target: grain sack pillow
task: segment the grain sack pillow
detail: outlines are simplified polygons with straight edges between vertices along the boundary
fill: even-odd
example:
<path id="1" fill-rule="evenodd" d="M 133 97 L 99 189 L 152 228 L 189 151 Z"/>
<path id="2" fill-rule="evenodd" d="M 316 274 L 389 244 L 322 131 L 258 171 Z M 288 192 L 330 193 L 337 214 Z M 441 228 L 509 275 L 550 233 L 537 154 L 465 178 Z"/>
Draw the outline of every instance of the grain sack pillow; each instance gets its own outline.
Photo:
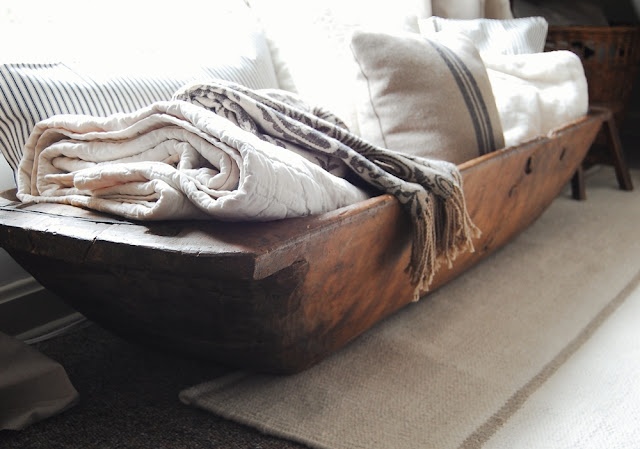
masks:
<path id="1" fill-rule="evenodd" d="M 351 48 L 358 68 L 357 81 L 357 115 L 360 132 L 363 138 L 376 145 L 414 155 L 445 160 L 458 164 L 503 147 L 504 143 L 502 127 L 485 67 L 474 44 L 465 36 L 440 33 L 432 38 L 426 38 L 415 33 L 392 34 L 358 30 L 352 35 Z"/>
<path id="2" fill-rule="evenodd" d="M 466 20 L 446 18 L 435 16 L 427 18 L 422 18 L 418 21 L 420 33 L 428 37 L 438 32 L 445 31 L 463 34 L 471 39 L 482 56 L 488 53 L 509 55 L 538 53 L 544 51 L 548 29 L 548 23 L 545 18 L 540 16 L 501 20 L 483 18 Z"/>

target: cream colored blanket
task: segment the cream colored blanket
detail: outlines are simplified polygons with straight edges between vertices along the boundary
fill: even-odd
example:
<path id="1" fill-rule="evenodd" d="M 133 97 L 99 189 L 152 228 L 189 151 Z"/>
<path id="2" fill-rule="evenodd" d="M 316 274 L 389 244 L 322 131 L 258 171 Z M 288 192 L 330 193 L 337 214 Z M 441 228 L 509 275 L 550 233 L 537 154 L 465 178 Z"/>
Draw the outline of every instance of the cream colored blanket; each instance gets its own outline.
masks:
<path id="1" fill-rule="evenodd" d="M 38 123 L 27 142 L 17 177 L 19 199 L 24 202 L 54 202 L 75 205 L 138 220 L 191 219 L 214 218 L 224 220 L 270 220 L 326 212 L 367 198 L 365 192 L 299 154 L 263 140 L 235 125 L 225 118 L 183 101 L 159 102 L 135 112 L 102 118 L 79 115 L 59 115 Z"/>

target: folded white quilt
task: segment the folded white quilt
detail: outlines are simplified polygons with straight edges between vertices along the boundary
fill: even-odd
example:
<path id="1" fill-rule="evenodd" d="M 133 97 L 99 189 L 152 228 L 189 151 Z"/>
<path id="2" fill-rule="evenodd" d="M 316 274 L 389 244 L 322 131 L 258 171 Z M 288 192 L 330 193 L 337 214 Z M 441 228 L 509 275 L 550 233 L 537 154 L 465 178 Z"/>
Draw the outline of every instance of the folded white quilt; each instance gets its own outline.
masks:
<path id="1" fill-rule="evenodd" d="M 144 220 L 215 218 L 223 220 L 268 220 L 326 212 L 365 199 L 367 195 L 349 182 L 330 173 L 301 155 L 264 140 L 242 129 L 228 120 L 205 109 L 183 101 L 157 102 L 134 113 L 116 115 L 105 118 L 76 115 L 59 115 L 37 123 L 27 142 L 17 176 L 18 198 L 24 202 L 56 202 L 85 207 L 133 219 Z"/>
<path id="2" fill-rule="evenodd" d="M 560 50 L 548 52 L 513 55 L 491 54 L 483 54 L 482 58 L 485 63 L 502 123 L 506 146 L 513 146 L 538 136 L 547 134 L 552 129 L 586 115 L 588 108 L 588 89 L 583 67 L 579 57 L 570 51 Z"/>

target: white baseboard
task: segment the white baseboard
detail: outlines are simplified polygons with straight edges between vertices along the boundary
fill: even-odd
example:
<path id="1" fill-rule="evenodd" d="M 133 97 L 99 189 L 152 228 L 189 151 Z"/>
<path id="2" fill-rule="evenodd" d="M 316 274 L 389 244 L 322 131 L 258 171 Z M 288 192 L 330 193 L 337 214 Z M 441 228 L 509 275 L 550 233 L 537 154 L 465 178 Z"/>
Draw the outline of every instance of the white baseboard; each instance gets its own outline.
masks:
<path id="1" fill-rule="evenodd" d="M 0 285 L 0 331 L 24 341 L 33 342 L 40 341 L 58 335 L 83 322 L 85 318 L 55 295 L 42 287 L 34 278 L 30 277 L 11 282 L 5 285 Z"/>
<path id="2" fill-rule="evenodd" d="M 0 305 L 37 292 L 44 290 L 42 286 L 32 277 L 21 279 L 0 286 Z"/>
<path id="3" fill-rule="evenodd" d="M 89 324 L 88 320 L 81 314 L 77 312 L 71 314 L 29 330 L 15 336 L 15 338 L 29 344 L 40 342 L 63 334 Z"/>

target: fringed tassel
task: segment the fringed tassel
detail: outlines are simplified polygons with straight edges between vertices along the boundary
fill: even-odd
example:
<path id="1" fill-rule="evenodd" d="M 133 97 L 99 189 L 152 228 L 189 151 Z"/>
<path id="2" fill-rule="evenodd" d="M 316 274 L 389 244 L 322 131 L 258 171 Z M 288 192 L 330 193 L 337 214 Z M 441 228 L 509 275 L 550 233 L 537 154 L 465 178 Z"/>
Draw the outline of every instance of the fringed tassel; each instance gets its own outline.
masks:
<path id="1" fill-rule="evenodd" d="M 432 281 L 438 267 L 436 238 L 435 213 L 434 203 L 432 199 L 424 204 L 412 204 L 410 208 L 414 209 L 411 214 L 413 233 L 413 239 L 411 253 L 410 262 L 406 270 L 409 272 L 411 283 L 414 287 L 414 291 L 413 302 L 418 301 L 422 293 L 427 291 Z"/>
<path id="2" fill-rule="evenodd" d="M 451 269 L 454 260 L 462 253 L 475 251 L 473 242 L 473 238 L 477 238 L 481 235 L 481 231 L 472 221 L 467 210 L 462 189 L 461 182 L 455 189 L 452 195 L 447 198 L 437 198 L 431 193 L 427 193 L 428 197 L 420 201 L 419 196 L 414 197 L 411 205 L 413 225 L 413 242 L 410 263 L 407 267 L 414 290 L 413 301 L 418 301 L 422 295 L 428 291 L 435 275 L 440 266 L 444 263 Z"/>

